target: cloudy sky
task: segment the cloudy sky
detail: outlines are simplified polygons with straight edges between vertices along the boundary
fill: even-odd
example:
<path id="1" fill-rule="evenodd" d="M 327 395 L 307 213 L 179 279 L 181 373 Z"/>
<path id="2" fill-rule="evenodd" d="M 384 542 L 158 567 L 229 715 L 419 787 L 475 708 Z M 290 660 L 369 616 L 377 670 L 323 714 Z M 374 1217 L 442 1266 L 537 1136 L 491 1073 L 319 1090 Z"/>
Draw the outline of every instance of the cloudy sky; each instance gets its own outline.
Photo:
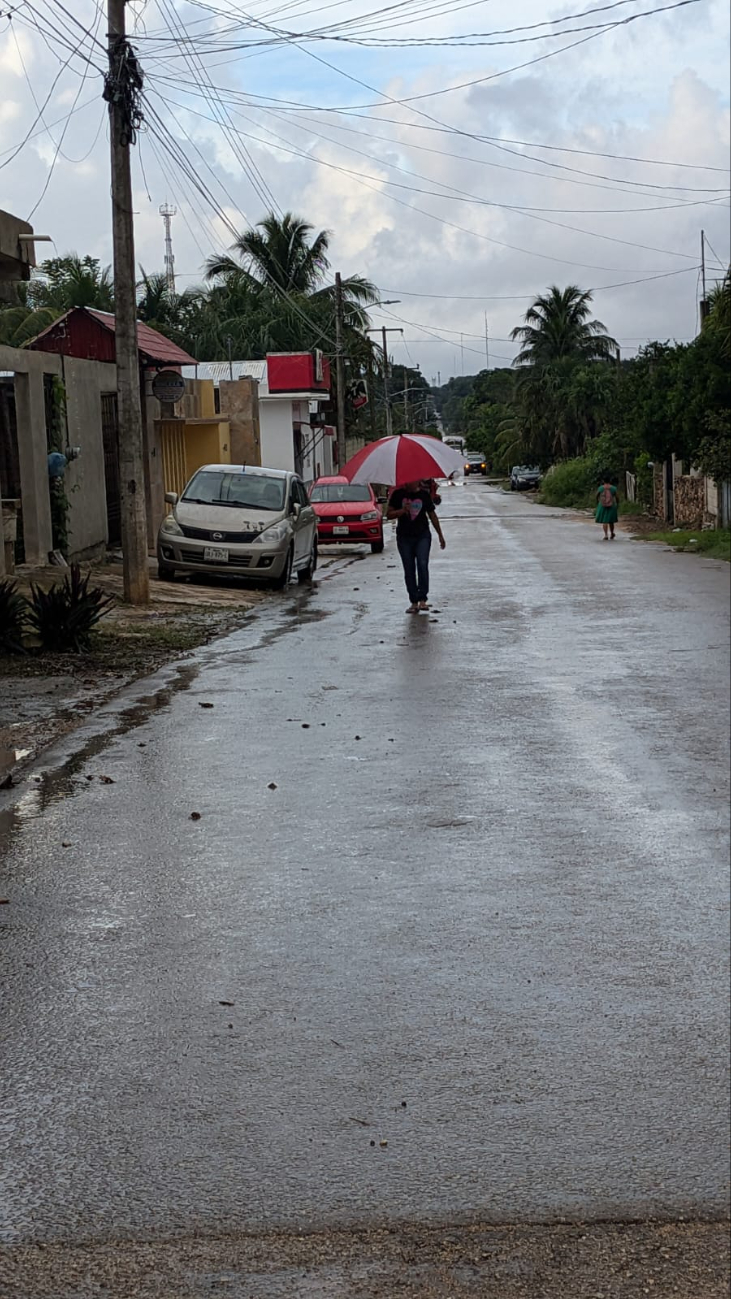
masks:
<path id="1" fill-rule="evenodd" d="M 668 8 L 670 0 L 586 0 L 581 4 L 499 0 L 324 0 L 140 0 L 129 5 L 129 23 L 146 76 L 147 114 L 134 162 L 137 256 L 147 271 L 160 269 L 163 251 L 162 202 L 177 206 L 173 229 L 179 288 L 199 283 L 204 256 L 229 245 L 232 231 L 260 219 L 267 207 L 290 209 L 332 232 L 332 269 L 368 275 L 394 304 L 374 312 L 374 322 L 404 329 L 390 336 L 394 357 L 418 363 L 429 379 L 482 369 L 488 320 L 490 365 L 507 364 L 516 351 L 508 336 L 533 296 L 554 283 L 596 288 L 595 310 L 629 356 L 647 339 L 689 339 L 697 330 L 701 228 L 706 231 L 709 283 L 729 257 L 729 40 L 727 0 L 700 0 Z M 100 96 L 106 26 L 101 5 L 89 0 L 15 0 L 13 17 L 0 17 L 0 204 L 54 239 L 38 253 L 76 251 L 111 260 L 107 124 Z"/>

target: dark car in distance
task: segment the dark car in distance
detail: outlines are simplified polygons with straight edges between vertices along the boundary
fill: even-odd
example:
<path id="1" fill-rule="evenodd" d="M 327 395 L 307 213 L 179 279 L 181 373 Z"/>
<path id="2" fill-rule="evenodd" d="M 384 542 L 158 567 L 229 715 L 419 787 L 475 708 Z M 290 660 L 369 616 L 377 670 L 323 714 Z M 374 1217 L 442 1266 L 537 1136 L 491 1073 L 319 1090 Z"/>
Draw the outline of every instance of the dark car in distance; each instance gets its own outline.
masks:
<path id="1" fill-rule="evenodd" d="M 537 467 L 518 466 L 514 466 L 511 471 L 510 482 L 510 487 L 512 491 L 528 490 L 536 490 L 540 485 L 542 478 L 541 472 Z"/>
<path id="2" fill-rule="evenodd" d="M 465 476 L 477 474 L 485 475 L 487 472 L 487 464 L 482 454 L 478 452 L 468 452 L 465 457 L 465 466 L 464 470 Z"/>

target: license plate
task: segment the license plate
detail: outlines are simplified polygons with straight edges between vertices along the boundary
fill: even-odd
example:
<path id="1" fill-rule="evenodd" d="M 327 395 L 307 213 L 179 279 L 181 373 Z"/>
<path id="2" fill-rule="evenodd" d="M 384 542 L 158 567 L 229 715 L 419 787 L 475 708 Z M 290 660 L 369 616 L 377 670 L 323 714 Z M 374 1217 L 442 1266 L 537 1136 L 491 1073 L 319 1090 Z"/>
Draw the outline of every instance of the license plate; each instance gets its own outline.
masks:
<path id="1" fill-rule="evenodd" d="M 349 535 L 349 526 L 333 526 L 333 535 Z"/>
<path id="2" fill-rule="evenodd" d="M 228 563 L 229 557 L 229 553 L 228 549 L 219 547 L 204 547 L 203 558 L 205 562 L 213 562 Z"/>

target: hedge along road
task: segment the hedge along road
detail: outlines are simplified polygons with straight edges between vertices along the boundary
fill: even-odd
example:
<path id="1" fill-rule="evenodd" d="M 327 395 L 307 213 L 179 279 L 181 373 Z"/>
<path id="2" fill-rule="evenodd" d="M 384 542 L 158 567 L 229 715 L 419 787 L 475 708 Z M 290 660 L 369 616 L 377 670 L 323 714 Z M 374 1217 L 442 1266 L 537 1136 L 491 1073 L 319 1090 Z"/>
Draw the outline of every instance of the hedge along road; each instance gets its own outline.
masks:
<path id="1" fill-rule="evenodd" d="M 393 540 L 383 554 L 336 564 L 311 591 L 295 588 L 242 629 L 198 654 L 183 686 L 41 778 L 28 778 L 3 823 L 4 1012 L 1 1237 L 8 1244 L 388 1223 L 717 1217 L 727 1206 L 727 848 L 728 568 L 627 540 L 604 546 L 593 527 L 476 484 L 447 494 L 442 512 L 449 549 L 433 558 L 434 612 L 409 619 Z"/>

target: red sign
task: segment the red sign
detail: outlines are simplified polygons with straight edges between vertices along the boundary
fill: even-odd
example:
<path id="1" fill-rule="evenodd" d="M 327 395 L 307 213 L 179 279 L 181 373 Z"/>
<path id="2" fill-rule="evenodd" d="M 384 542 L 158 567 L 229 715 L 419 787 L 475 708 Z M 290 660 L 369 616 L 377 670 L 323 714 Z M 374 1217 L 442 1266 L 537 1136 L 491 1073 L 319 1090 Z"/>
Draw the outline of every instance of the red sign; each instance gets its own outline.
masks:
<path id="1" fill-rule="evenodd" d="M 270 394 L 307 393 L 327 395 L 330 381 L 329 363 L 325 357 L 308 352 L 299 353 L 278 353 L 268 354 L 266 359 L 268 388 Z M 322 377 L 318 379 L 318 372 Z"/>

